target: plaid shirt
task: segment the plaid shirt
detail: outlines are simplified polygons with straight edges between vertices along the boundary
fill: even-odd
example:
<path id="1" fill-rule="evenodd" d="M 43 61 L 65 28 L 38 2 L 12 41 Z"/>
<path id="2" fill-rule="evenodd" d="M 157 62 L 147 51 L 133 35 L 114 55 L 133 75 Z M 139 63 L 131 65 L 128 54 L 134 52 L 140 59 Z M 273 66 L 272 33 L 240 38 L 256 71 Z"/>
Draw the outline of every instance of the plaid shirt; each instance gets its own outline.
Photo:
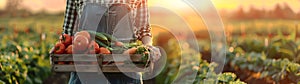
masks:
<path id="1" fill-rule="evenodd" d="M 89 2 L 94 2 L 104 4 L 108 6 L 111 4 L 127 4 L 132 8 L 131 13 L 131 14 L 134 18 L 133 22 L 134 28 L 134 30 L 133 28 L 136 37 L 140 40 L 145 36 L 152 36 L 151 33 L 151 28 L 149 24 L 149 14 L 147 4 L 147 0 L 89 0 Z M 65 13 L 65 17 L 63 27 L 63 33 L 68 34 L 72 34 L 77 17 L 77 15 L 80 15 L 81 5 L 88 1 L 86 0 L 67 0 L 67 3 Z"/>

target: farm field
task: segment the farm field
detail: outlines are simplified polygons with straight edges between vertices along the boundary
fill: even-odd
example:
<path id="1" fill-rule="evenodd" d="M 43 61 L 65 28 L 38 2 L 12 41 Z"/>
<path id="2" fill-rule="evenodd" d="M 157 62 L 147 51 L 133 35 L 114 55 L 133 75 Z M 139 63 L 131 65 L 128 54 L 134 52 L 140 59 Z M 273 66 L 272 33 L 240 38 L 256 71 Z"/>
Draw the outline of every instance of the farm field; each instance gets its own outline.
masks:
<path id="1" fill-rule="evenodd" d="M 257 20 L 235 21 L 224 20 L 227 38 L 226 53 L 226 62 L 223 70 L 221 74 L 214 73 L 214 69 L 218 64 L 211 62 L 211 58 L 209 34 L 205 28 L 202 30 L 194 31 L 197 39 L 198 46 L 193 46 L 189 44 L 190 38 L 186 38 L 183 40 L 176 40 L 172 34 L 162 31 L 154 35 L 154 44 L 163 48 L 167 54 L 167 63 L 161 73 L 156 77 L 155 82 L 158 84 L 169 84 L 175 82 L 181 83 L 196 84 L 218 83 L 221 84 L 242 84 L 246 83 L 251 84 L 300 84 L 300 49 L 299 32 L 297 27 L 298 21 L 296 20 Z M 58 40 L 62 30 L 63 16 L 52 15 L 52 16 L 21 17 L 13 18 L 0 18 L 0 36 L 1 40 L 0 49 L 0 84 L 42 84 L 40 83 L 58 84 L 62 81 L 67 83 L 69 74 L 67 73 L 55 73 L 51 72 L 49 57 L 49 52 L 50 50 Z M 189 78 L 191 73 L 196 73 L 196 78 Z M 200 51 L 196 51 L 195 47 L 198 47 Z M 152 28 L 155 31 L 160 28 Z M 178 44 L 180 44 L 187 44 L 184 46 Z M 182 79 L 190 79 L 188 80 L 180 80 Z"/>

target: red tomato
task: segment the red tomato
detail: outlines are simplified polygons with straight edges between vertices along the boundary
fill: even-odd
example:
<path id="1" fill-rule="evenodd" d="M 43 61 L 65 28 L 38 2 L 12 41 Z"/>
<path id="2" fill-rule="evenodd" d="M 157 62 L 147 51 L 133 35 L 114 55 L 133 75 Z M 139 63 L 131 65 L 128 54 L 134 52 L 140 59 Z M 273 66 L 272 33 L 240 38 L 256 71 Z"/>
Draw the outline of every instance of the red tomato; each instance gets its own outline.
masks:
<path id="1" fill-rule="evenodd" d="M 99 46 L 95 41 L 91 41 L 89 45 L 89 49 L 94 49 L 99 48 Z"/>
<path id="2" fill-rule="evenodd" d="M 74 50 L 79 51 L 84 51 L 88 48 L 89 42 L 89 41 L 86 37 L 81 35 L 77 35 L 76 37 L 75 35 L 74 41 L 74 45 L 73 43 Z"/>
<path id="3" fill-rule="evenodd" d="M 96 48 L 94 49 L 90 49 L 88 53 L 89 54 L 98 54 L 100 52 L 100 48 Z"/>
<path id="4" fill-rule="evenodd" d="M 61 43 L 62 43 L 66 46 L 70 45 L 71 43 L 72 45 L 72 40 L 71 36 L 67 34 L 64 34 L 59 37 L 61 38 L 59 38 Z"/>
<path id="5" fill-rule="evenodd" d="M 81 35 L 85 37 L 89 40 L 90 40 L 90 36 L 89 32 L 85 31 L 80 31 L 79 33 L 78 31 L 75 35 L 75 37 Z"/>
<path id="6" fill-rule="evenodd" d="M 99 54 L 100 52 L 100 48 L 96 48 L 95 51 L 96 54 Z"/>
<path id="7" fill-rule="evenodd" d="M 95 54 L 99 53 L 99 46 L 94 40 L 92 41 L 91 41 L 88 48 L 89 50 L 89 54 Z"/>
<path id="8" fill-rule="evenodd" d="M 73 52 L 73 45 L 69 45 L 66 49 L 66 54 L 72 54 Z"/>
<path id="9" fill-rule="evenodd" d="M 57 54 L 63 54 L 65 50 L 65 45 L 59 42 L 57 43 L 56 44 L 54 49 L 54 53 Z"/>

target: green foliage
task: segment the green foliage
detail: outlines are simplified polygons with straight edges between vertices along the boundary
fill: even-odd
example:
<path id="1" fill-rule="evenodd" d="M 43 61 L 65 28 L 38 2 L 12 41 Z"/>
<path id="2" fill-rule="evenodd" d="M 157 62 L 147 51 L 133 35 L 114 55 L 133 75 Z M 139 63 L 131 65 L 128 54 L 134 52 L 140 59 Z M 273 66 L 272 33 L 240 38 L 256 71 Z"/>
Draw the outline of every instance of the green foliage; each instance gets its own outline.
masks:
<path id="1" fill-rule="evenodd" d="M 253 36 L 245 38 L 241 38 L 239 37 L 234 39 L 231 43 L 228 48 L 226 63 L 228 65 L 233 69 L 239 71 L 248 71 L 252 72 L 259 73 L 260 78 L 270 78 L 274 81 L 278 83 L 279 83 L 279 81 L 287 79 L 291 82 L 296 83 L 300 80 L 300 68 L 299 61 L 300 63 L 299 48 L 299 44 L 300 43 L 295 40 L 295 34 L 292 33 L 292 34 L 288 36 L 284 36 L 279 32 L 278 31 L 279 35 L 271 39 L 267 38 L 262 38 Z"/>
<path id="2" fill-rule="evenodd" d="M 48 57 L 49 55 L 47 54 L 49 50 L 57 40 L 58 35 L 61 31 L 62 20 L 63 16 L 51 16 L 47 18 L 40 17 L 30 18 L 32 17 L 25 18 L 2 18 L 0 28 L 5 26 L 5 29 L 0 29 L 0 80 L 0 84 L 37 84 L 42 83 L 42 81 L 50 75 L 50 66 Z M 272 29 L 269 33 L 273 35 L 278 34 L 280 36 L 269 39 L 268 46 L 265 45 L 264 39 L 257 36 L 251 36 L 244 38 L 232 36 L 234 38 L 232 44 L 228 47 L 233 47 L 234 51 L 232 52 L 227 52 L 227 64 L 231 65 L 231 68 L 238 68 L 241 70 L 248 70 L 259 73 L 261 78 L 269 77 L 278 82 L 283 79 L 289 79 L 299 84 L 300 70 L 299 65 L 300 59 L 299 52 L 300 48 L 299 43 L 295 39 L 295 33 L 293 33 L 289 36 L 284 36 L 283 32 L 290 31 L 294 28 L 286 28 L 286 26 L 274 25 L 283 23 L 288 24 L 295 22 L 293 21 L 275 21 L 273 27 L 282 27 L 282 30 L 278 31 Z M 156 79 L 158 84 L 167 84 L 177 81 L 181 83 L 208 84 L 213 84 L 217 83 L 222 84 L 245 84 L 244 82 L 240 81 L 234 73 L 228 72 L 217 74 L 213 72 L 213 71 L 217 64 L 208 62 L 199 58 L 201 54 L 189 48 L 185 48 L 178 44 L 178 43 L 175 39 L 171 39 L 164 48 L 168 55 L 168 62 L 161 73 Z M 267 28 L 263 27 L 258 27 L 253 24 L 268 24 L 270 21 L 254 22 L 248 21 L 250 22 L 245 22 L 245 25 L 252 25 L 246 29 L 247 33 L 255 33 L 263 35 L 267 35 Z M 200 51 L 210 52 L 209 45 L 210 41 L 201 39 L 198 41 L 202 47 L 200 47 Z M 197 73 L 196 78 L 189 79 L 188 76 L 191 73 Z M 189 80 L 177 80 L 175 79 L 186 78 Z M 47 37 L 44 39 L 40 38 L 43 34 Z M 190 47 L 196 48 L 198 46 L 190 45 Z M 236 27 L 240 28 L 240 24 Z M 36 22 L 37 19 L 40 22 Z"/>
<path id="3" fill-rule="evenodd" d="M 300 63 L 300 47 L 299 42 L 298 44 L 296 40 L 295 42 L 295 34 L 293 33 L 287 37 L 283 36 L 279 31 L 279 36 L 275 37 L 271 39 L 267 38 L 261 39 L 263 38 L 237 38 L 231 43 L 234 43 L 229 46 L 236 48 L 234 49 L 240 48 L 245 52 L 249 53 L 252 52 L 260 53 L 264 52 L 267 57 L 267 58 L 278 59 L 285 59 L 285 58 L 291 61 L 298 63 Z"/>
<path id="4" fill-rule="evenodd" d="M 35 31 L 30 28 L 28 31 L 24 30 L 20 30 L 16 31 L 12 34 L 8 34 L 13 32 L 14 31 L 8 29 L 6 32 L 1 32 L 0 37 L 3 37 L 1 41 L 0 50 L 0 80 L 0 84 L 5 84 L 3 83 L 12 84 L 41 84 L 43 81 L 45 79 L 50 75 L 51 71 L 48 56 L 48 52 L 50 48 L 53 41 L 47 41 L 54 37 L 45 38 L 41 38 L 39 37 L 45 33 L 39 33 Z"/>
<path id="5" fill-rule="evenodd" d="M 184 84 L 213 84 L 217 83 L 222 84 L 245 84 L 244 82 L 240 81 L 234 73 L 227 72 L 225 73 L 217 74 L 214 72 L 214 68 L 218 65 L 215 63 L 209 63 L 205 60 L 201 60 L 201 54 L 190 47 L 188 43 L 184 42 L 179 42 L 173 39 L 172 39 L 168 41 L 168 46 L 174 46 L 172 47 L 167 47 L 163 48 L 167 51 L 168 56 L 172 54 L 172 57 L 168 58 L 168 62 L 166 67 L 156 79 L 158 84 L 169 84 L 173 83 Z M 178 47 L 179 43 L 183 47 Z M 192 74 L 196 74 L 194 78 Z"/>
<path id="6" fill-rule="evenodd" d="M 247 84 L 239 80 L 235 74 L 230 72 L 226 72 L 219 74 L 214 73 L 214 67 L 216 67 L 216 64 L 214 63 L 210 63 L 210 64 L 205 61 L 204 62 L 202 65 L 200 62 L 200 67 L 198 75 L 194 83 L 195 84 L 216 84 L 214 83 L 223 84 Z"/>
<path id="7" fill-rule="evenodd" d="M 284 79 L 288 78 L 294 82 L 296 82 L 300 80 L 300 75 L 296 75 L 300 73 L 300 55 L 299 57 L 300 51 L 299 45 L 300 44 L 295 41 L 295 33 L 293 33 L 287 37 L 282 35 L 282 33 L 278 31 L 279 35 L 273 38 L 272 38 L 271 42 L 267 43 L 270 44 L 267 46 L 263 44 L 264 40 L 255 40 L 252 38 L 243 39 L 239 38 L 242 41 L 237 41 L 237 46 L 232 45 L 232 48 L 234 48 L 234 52 L 229 52 L 227 58 L 228 56 L 227 62 L 232 66 L 236 66 L 240 68 L 241 69 L 245 69 L 261 73 L 261 78 L 268 77 L 270 77 L 277 82 Z M 253 44 L 248 44 L 251 43 Z M 255 49 L 257 50 L 252 50 Z"/>
<path id="8" fill-rule="evenodd" d="M 236 51 L 235 51 L 231 53 L 228 53 L 227 58 L 227 63 L 231 65 L 230 66 L 234 67 L 236 66 L 243 70 L 248 70 L 261 73 L 261 78 L 268 77 L 270 77 L 277 82 L 285 78 L 286 77 L 294 82 L 296 82 L 300 80 L 300 76 L 298 75 L 296 75 L 300 73 L 300 65 L 297 63 L 292 62 L 287 59 L 268 59 L 264 53 L 259 53 L 253 52 L 247 53 Z"/>

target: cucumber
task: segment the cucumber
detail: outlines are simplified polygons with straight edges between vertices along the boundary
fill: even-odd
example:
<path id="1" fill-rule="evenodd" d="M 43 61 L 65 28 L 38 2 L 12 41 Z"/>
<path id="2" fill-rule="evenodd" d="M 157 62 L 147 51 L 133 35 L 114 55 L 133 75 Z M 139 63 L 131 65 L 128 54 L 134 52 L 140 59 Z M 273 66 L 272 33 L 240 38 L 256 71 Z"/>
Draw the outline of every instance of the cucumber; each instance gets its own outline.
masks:
<path id="1" fill-rule="evenodd" d="M 108 46 L 111 46 L 111 42 L 110 42 L 107 40 L 98 40 Z"/>
<path id="2" fill-rule="evenodd" d="M 123 43 L 124 45 L 124 47 L 129 48 L 140 46 L 136 43 Z"/>
<path id="3" fill-rule="evenodd" d="M 95 39 L 98 39 L 104 41 L 108 41 L 108 38 L 104 35 L 102 33 L 98 33 L 94 31 L 88 31 L 90 34 L 95 35 Z"/>
<path id="4" fill-rule="evenodd" d="M 113 36 L 109 34 L 105 33 L 102 32 L 103 35 L 107 37 L 107 38 L 110 42 L 114 42 L 118 40 Z"/>
<path id="5" fill-rule="evenodd" d="M 95 42 L 99 44 L 100 47 L 109 47 L 109 46 L 105 44 L 98 40 L 95 40 Z"/>
<path id="6" fill-rule="evenodd" d="M 112 48 L 98 40 L 95 40 L 96 43 L 99 44 L 100 47 L 104 47 L 110 50 L 110 51 L 114 50 Z"/>

